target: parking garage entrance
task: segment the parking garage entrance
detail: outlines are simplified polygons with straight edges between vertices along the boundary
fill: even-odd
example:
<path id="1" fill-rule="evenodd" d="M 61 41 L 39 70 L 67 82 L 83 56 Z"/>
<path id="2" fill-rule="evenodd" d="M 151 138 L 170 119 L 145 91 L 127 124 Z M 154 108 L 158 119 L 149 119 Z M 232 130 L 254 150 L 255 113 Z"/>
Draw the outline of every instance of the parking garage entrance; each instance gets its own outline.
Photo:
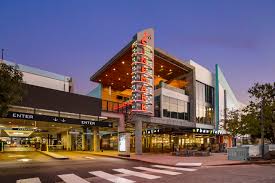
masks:
<path id="1" fill-rule="evenodd" d="M 116 146 L 115 140 L 111 143 L 112 136 L 115 136 L 117 131 L 116 125 L 112 126 L 117 122 L 101 117 L 96 120 L 94 119 L 87 120 L 81 119 L 62 118 L 54 116 L 47 116 L 15 112 L 9 112 L 7 118 L 0 118 L 0 151 L 34 151 L 38 150 L 45 151 L 56 151 L 60 150 L 77 151 L 97 151 L 105 147 L 110 148 L 110 144 L 112 147 Z M 35 120 L 40 118 L 51 119 L 55 122 Z M 75 123 L 79 120 L 79 124 Z"/>

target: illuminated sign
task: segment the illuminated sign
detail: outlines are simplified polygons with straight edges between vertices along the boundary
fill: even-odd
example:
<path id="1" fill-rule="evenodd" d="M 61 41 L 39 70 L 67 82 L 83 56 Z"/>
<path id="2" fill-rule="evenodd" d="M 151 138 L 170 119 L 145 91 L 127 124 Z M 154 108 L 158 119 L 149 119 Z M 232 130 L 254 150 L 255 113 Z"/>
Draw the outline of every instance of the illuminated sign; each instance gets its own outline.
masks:
<path id="1" fill-rule="evenodd" d="M 134 112 L 152 115 L 154 111 L 153 107 L 154 93 L 154 42 L 153 37 L 154 39 L 153 31 L 152 29 L 148 29 L 138 33 L 136 40 L 132 45 L 132 112 Z"/>
<path id="2" fill-rule="evenodd" d="M 126 152 L 126 134 L 119 134 L 119 151 L 122 152 Z"/>

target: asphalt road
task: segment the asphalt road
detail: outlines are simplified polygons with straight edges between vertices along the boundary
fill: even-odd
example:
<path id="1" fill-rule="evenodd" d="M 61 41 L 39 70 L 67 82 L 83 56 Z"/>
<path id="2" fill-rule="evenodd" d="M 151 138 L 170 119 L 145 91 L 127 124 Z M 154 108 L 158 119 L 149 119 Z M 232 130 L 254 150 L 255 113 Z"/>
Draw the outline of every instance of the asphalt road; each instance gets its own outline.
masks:
<path id="1" fill-rule="evenodd" d="M 130 183 L 134 181 L 142 183 L 156 182 L 157 183 L 184 183 L 182 182 L 198 183 L 205 182 L 203 183 L 213 182 L 218 183 L 222 182 L 227 183 L 244 183 L 248 182 L 259 183 L 275 183 L 275 165 L 250 165 L 214 167 L 208 167 L 192 168 L 193 170 L 188 169 L 180 170 L 173 170 L 171 168 L 166 168 L 154 167 L 153 164 L 126 160 L 113 158 L 102 157 L 83 154 L 69 153 L 65 155 L 70 156 L 71 160 L 56 160 L 39 162 L 38 160 L 25 162 L 16 160 L 5 164 L 0 164 L 0 183 L 13 183 L 19 180 L 25 183 L 36 183 L 40 182 L 45 183 L 65 182 L 78 183 L 83 182 L 109 183 L 112 181 L 119 183 Z M 127 171 L 128 174 L 134 172 L 135 175 L 122 174 L 116 169 L 120 169 L 119 171 Z M 153 168 L 158 172 L 152 172 L 155 170 L 148 170 L 148 168 Z M 165 173 L 168 173 L 172 175 L 163 174 Z M 133 167 L 141 167 L 138 169 Z M 166 170 L 163 172 L 158 170 Z M 22 179 L 28 179 L 28 181 L 24 180 Z M 111 181 L 105 180 L 110 179 Z"/>

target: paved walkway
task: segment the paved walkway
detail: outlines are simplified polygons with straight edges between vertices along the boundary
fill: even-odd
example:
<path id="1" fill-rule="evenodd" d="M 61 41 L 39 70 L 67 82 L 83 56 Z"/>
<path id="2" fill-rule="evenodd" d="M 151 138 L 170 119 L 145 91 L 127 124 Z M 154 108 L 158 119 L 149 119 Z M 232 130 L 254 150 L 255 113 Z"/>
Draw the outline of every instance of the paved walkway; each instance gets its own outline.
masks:
<path id="1" fill-rule="evenodd" d="M 137 155 L 133 153 L 132 152 L 130 158 L 124 158 L 127 159 L 137 160 L 141 161 L 166 165 L 172 165 L 174 166 L 179 163 L 202 163 L 202 166 L 216 166 L 221 165 L 238 164 L 245 163 L 245 161 L 233 161 L 227 160 L 227 154 L 225 153 L 211 153 L 211 156 L 199 157 L 185 157 L 173 156 L 170 154 L 157 154 L 145 153 L 142 155 Z M 107 156 L 120 158 L 117 151 L 105 151 L 103 152 L 84 152 L 86 153 L 90 153 L 96 155 L 98 155 Z"/>

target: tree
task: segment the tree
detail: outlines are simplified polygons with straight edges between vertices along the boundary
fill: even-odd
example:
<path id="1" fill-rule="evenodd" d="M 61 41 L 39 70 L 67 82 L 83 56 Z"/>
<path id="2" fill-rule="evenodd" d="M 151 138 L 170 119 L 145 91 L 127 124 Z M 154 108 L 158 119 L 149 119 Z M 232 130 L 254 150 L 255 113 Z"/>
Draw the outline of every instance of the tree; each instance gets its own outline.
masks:
<path id="1" fill-rule="evenodd" d="M 22 72 L 18 70 L 18 66 L 11 66 L 0 62 L 0 117 L 2 117 L 6 115 L 8 111 L 8 109 L 10 105 L 14 105 L 20 102 L 24 93 L 23 86 L 23 81 L 22 76 L 23 76 Z"/>
<path id="2" fill-rule="evenodd" d="M 244 124 L 240 122 L 241 118 L 241 111 L 237 110 L 229 110 L 227 114 L 227 119 L 225 120 L 224 127 L 230 134 L 234 137 L 238 135 L 243 135 L 245 134 L 243 126 Z"/>
<path id="3" fill-rule="evenodd" d="M 273 122 L 272 116 L 272 112 L 275 108 L 275 100 L 273 96 L 273 93 L 275 89 L 275 81 L 272 85 L 272 83 L 259 84 L 259 83 L 254 84 L 248 91 L 250 99 L 249 105 L 240 111 L 228 111 L 228 118 L 226 121 L 225 129 L 234 136 L 238 134 L 241 135 L 249 134 L 252 141 L 261 136 L 261 109 L 263 112 L 263 118 L 264 118 L 263 122 L 264 126 L 265 138 L 269 140 L 270 142 L 275 143 L 275 129 L 271 127 Z"/>

